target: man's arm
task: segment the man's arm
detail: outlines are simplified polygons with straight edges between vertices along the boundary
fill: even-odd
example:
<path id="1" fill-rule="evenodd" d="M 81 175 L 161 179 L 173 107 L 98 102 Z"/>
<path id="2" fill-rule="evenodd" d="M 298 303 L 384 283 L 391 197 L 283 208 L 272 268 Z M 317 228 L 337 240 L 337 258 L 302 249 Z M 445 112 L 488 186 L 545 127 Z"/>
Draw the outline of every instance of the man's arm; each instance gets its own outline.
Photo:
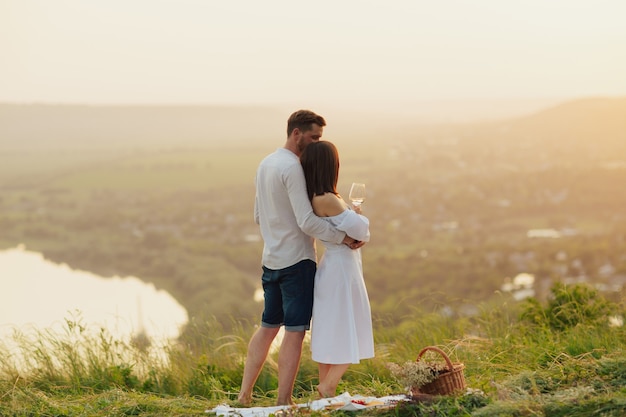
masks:
<path id="1" fill-rule="evenodd" d="M 325 221 L 314 214 L 312 207 L 307 195 L 305 178 L 302 168 L 299 164 L 294 164 L 285 174 L 284 180 L 292 207 L 299 227 L 305 234 L 324 241 L 332 242 L 337 244 L 354 242 L 354 239 L 347 237 L 345 233 L 336 229 L 329 222 Z"/>
<path id="2" fill-rule="evenodd" d="M 260 224 L 260 216 L 258 202 L 258 194 L 257 196 L 255 192 L 254 209 L 254 221 L 256 224 Z"/>

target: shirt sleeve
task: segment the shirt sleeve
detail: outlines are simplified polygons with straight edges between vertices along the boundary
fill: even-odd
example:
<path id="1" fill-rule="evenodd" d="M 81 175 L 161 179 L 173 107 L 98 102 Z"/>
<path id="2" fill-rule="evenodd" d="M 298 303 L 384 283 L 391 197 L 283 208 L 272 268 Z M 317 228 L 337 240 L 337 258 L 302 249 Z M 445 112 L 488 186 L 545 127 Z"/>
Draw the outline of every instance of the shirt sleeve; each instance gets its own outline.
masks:
<path id="1" fill-rule="evenodd" d="M 347 234 L 337 229 L 328 222 L 315 215 L 307 195 L 306 186 L 303 170 L 299 163 L 291 166 L 285 172 L 284 181 L 297 223 L 301 230 L 306 234 L 315 238 L 325 241 L 341 244 Z"/>

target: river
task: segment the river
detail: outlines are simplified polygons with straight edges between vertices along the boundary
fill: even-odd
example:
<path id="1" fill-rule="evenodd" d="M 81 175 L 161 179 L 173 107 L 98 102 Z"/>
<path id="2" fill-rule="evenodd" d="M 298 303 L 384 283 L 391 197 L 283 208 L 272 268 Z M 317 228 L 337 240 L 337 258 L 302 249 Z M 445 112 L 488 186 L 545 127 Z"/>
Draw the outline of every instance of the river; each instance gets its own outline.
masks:
<path id="1" fill-rule="evenodd" d="M 152 340 L 172 340 L 178 337 L 188 318 L 187 310 L 166 291 L 156 289 L 154 285 L 133 277 L 120 277 L 104 278 L 86 271 L 74 270 L 64 264 L 57 264 L 45 259 L 40 253 L 29 251 L 23 245 L 8 250 L 0 251 L 0 340 L 17 331 L 53 329 L 62 330 L 66 325 L 67 320 L 79 322 L 83 325 L 104 328 L 113 336 L 121 340 L 126 340 L 139 334 L 147 336 Z"/>

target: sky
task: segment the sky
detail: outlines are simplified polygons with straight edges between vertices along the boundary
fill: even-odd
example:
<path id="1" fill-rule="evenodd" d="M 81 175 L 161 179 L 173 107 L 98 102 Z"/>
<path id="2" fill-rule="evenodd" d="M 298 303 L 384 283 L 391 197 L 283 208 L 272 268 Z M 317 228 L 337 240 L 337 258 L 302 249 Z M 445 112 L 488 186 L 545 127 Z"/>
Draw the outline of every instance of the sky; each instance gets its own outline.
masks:
<path id="1" fill-rule="evenodd" d="M 191 104 L 331 106 L 354 109 L 401 109 L 425 102 L 568 99 L 591 96 L 626 96 L 626 0 L 322 0 L 305 2 L 296 0 L 0 0 L 0 102 L 115 104 Z"/>

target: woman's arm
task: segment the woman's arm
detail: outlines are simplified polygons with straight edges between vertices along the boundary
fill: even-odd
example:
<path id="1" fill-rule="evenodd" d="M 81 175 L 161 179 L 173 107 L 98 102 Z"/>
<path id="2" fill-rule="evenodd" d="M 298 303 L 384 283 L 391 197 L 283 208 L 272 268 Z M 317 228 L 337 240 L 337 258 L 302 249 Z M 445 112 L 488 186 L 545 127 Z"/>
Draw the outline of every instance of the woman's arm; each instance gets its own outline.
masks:
<path id="1" fill-rule="evenodd" d="M 337 225 L 337 229 L 345 232 L 349 236 L 360 242 L 358 246 L 352 248 L 357 248 L 363 246 L 363 242 L 367 242 L 370 238 L 369 225 L 369 220 L 355 211 L 351 211 L 342 219 L 341 223 Z M 312 203 L 315 214 L 324 217 L 336 216 L 349 209 L 347 203 L 340 197 L 331 193 L 326 193 L 323 195 L 314 197 Z"/>

